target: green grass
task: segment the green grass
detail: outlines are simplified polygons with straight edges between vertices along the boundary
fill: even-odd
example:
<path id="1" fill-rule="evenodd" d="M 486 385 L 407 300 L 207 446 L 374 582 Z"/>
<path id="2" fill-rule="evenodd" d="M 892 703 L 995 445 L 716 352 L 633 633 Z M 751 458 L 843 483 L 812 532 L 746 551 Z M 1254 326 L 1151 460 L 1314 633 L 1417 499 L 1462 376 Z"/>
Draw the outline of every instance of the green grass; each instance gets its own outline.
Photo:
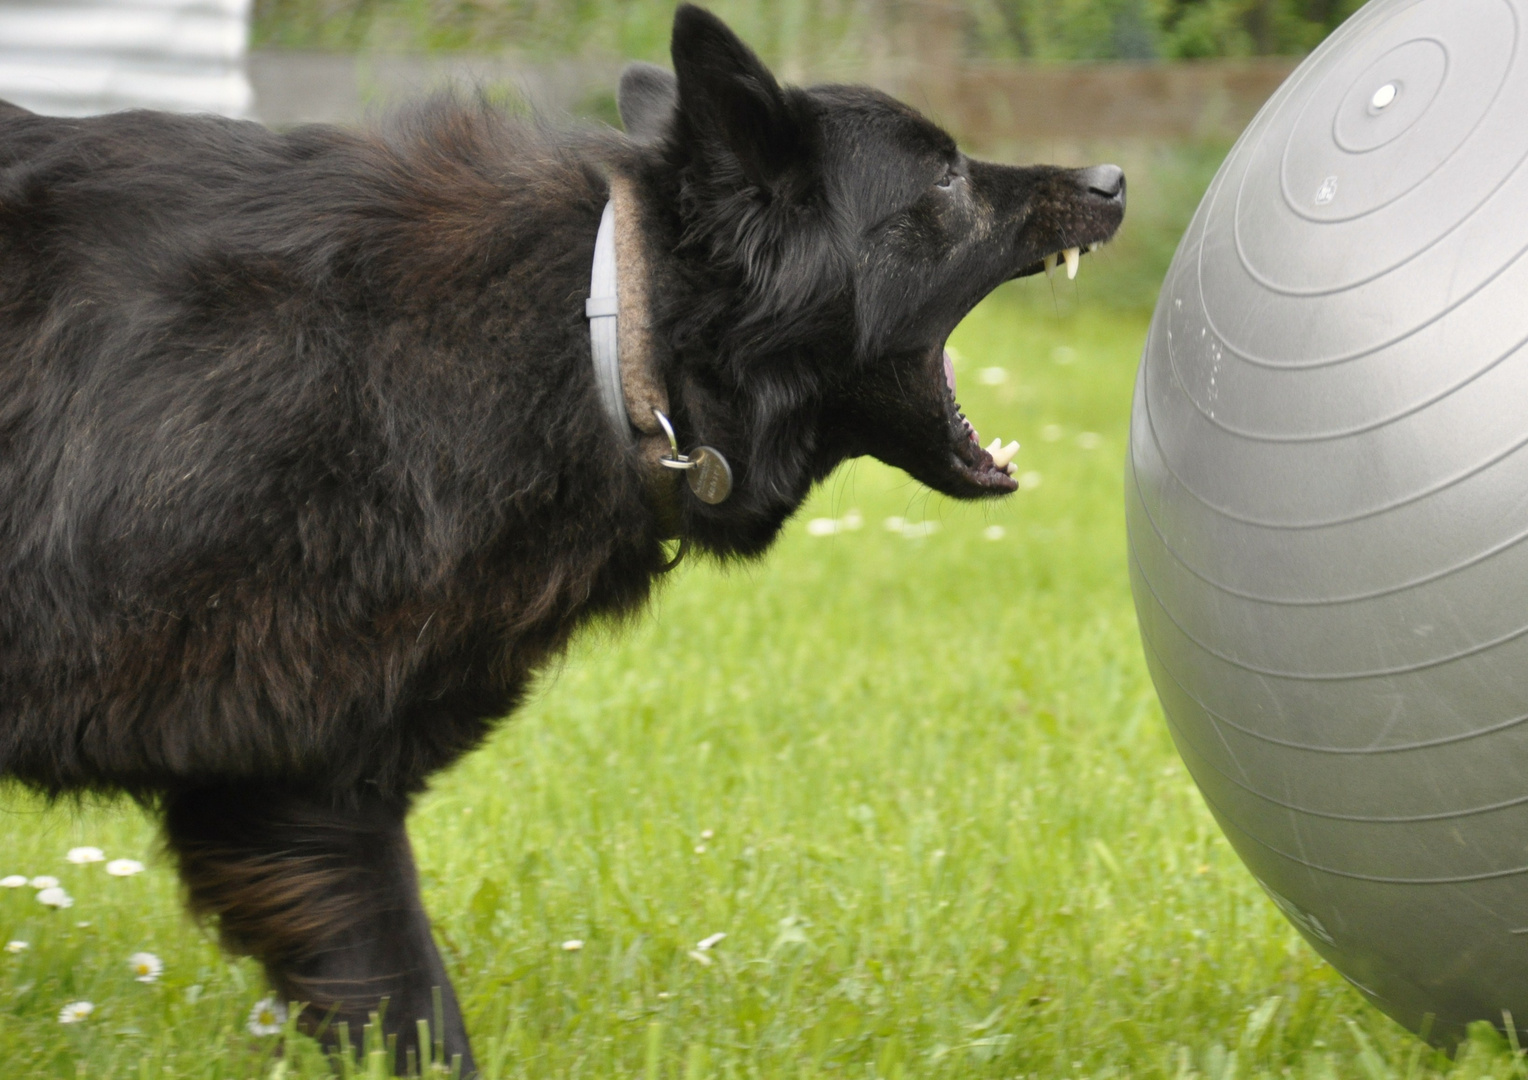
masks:
<path id="1" fill-rule="evenodd" d="M 1522 1063 L 1482 1031 L 1456 1065 L 1433 1055 L 1368 1006 L 1293 933 L 1223 842 L 1169 743 L 1141 658 L 1125 574 L 1121 487 L 1129 392 L 1146 318 L 1076 301 L 1109 286 L 1108 263 L 1086 267 L 1078 285 L 1028 281 L 989 300 L 957 333 L 963 401 L 984 435 L 1019 438 L 1031 488 L 995 505 L 954 504 L 871 462 L 841 470 L 803 510 L 769 560 L 749 569 L 684 568 L 638 630 L 589 635 L 487 748 L 441 778 L 411 821 L 427 897 L 488 1077 L 1190 1078 L 1522 1075 Z M 55 874 L 77 901 L 60 913 L 42 908 L 30 888 L 0 890 L 0 938 L 29 941 L 26 952 L 0 955 L 0 1077 L 234 1077 L 319 1075 L 326 1066 L 312 1046 L 294 1038 L 284 1062 L 243 1024 L 263 988 L 252 964 L 227 961 L 185 917 L 150 823 L 128 806 L 46 810 L 13 791 L 0 812 L 0 873 Z M 148 861 L 146 873 L 122 879 L 62 859 L 77 843 Z M 133 982 L 125 958 L 144 948 L 165 960 L 158 983 Z M 863 527 L 814 537 L 806 523 L 854 512 Z M 97 1006 L 88 1022 L 60 1026 L 58 1009 L 81 998 Z M 1002 366 L 1006 381 L 983 385 L 978 370 Z M 913 528 L 887 531 L 890 516 L 939 529 Z M 704 953 L 696 943 L 719 931 L 728 937 Z"/>

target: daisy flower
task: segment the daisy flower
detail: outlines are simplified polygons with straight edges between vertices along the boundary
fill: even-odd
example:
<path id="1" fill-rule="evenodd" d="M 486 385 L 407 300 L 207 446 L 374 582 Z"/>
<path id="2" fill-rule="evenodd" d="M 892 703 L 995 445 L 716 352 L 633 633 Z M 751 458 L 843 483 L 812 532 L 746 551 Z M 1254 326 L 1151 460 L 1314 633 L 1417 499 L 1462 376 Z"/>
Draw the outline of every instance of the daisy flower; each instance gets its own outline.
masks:
<path id="1" fill-rule="evenodd" d="M 44 890 L 57 887 L 60 881 L 55 877 L 47 875 L 39 875 L 31 879 L 29 884 L 33 889 Z"/>
<path id="2" fill-rule="evenodd" d="M 4 946 L 6 953 L 18 954 L 29 948 L 29 942 L 18 940 L 11 940 Z"/>
<path id="3" fill-rule="evenodd" d="M 105 868 L 107 873 L 113 876 L 123 877 L 135 875 L 143 871 L 144 867 L 142 863 L 132 859 L 123 858 L 113 860 L 107 863 Z"/>
<path id="4" fill-rule="evenodd" d="M 585 943 L 579 939 L 571 939 L 566 941 L 562 942 L 561 947 L 564 951 L 572 952 L 581 950 Z"/>
<path id="5" fill-rule="evenodd" d="M 104 854 L 100 848 L 89 846 L 70 848 L 65 857 L 68 862 L 79 865 L 100 862 L 104 860 Z"/>
<path id="6" fill-rule="evenodd" d="M 62 1024 L 69 1024 L 83 1022 L 93 1013 L 95 1007 L 90 1001 L 78 1001 L 66 1004 L 60 1011 L 58 1015 L 58 1022 Z"/>
<path id="7" fill-rule="evenodd" d="M 702 951 L 708 951 L 718 944 L 728 936 L 725 932 L 718 932 L 707 937 L 698 942 L 696 948 Z"/>
<path id="8" fill-rule="evenodd" d="M 128 963 L 136 980 L 142 983 L 151 983 L 156 981 L 163 970 L 163 963 L 157 955 L 149 952 L 138 952 L 128 957 Z"/>
<path id="9" fill-rule="evenodd" d="M 9 888 L 19 888 L 28 884 L 28 879 L 23 875 L 18 875 L 14 874 L 0 878 L 0 887 Z"/>
<path id="10" fill-rule="evenodd" d="M 57 909 L 64 909 L 72 906 L 74 901 L 64 889 L 56 886 L 40 889 L 35 898 L 42 904 Z"/>
<path id="11" fill-rule="evenodd" d="M 287 1019 L 287 1008 L 273 996 L 268 996 L 256 1002 L 250 1013 L 246 1026 L 251 1033 L 258 1036 L 266 1036 L 280 1034 Z"/>

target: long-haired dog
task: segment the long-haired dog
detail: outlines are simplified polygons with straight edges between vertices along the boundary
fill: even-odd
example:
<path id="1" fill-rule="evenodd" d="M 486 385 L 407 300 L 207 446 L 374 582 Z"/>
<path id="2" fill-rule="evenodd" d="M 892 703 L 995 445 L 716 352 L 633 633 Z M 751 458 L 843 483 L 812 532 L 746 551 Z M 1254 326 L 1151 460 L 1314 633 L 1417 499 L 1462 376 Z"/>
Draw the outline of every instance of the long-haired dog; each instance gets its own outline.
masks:
<path id="1" fill-rule="evenodd" d="M 45 792 L 124 791 L 159 810 L 194 912 L 214 918 L 227 947 L 259 958 L 274 987 L 330 1036 L 386 1002 L 401 1063 L 439 988 L 446 1048 L 473 1071 L 467 1035 L 421 903 L 403 821 L 429 777 L 480 743 L 581 625 L 637 610 L 672 555 L 669 538 L 722 559 L 763 553 L 812 486 L 850 456 L 871 454 L 951 497 L 996 497 L 1013 490 L 1003 449 L 984 450 L 956 404 L 943 342 L 962 317 L 995 286 L 1110 238 L 1123 218 L 1125 187 L 1119 169 L 1012 168 L 967 159 L 943 131 L 894 99 L 864 87 L 785 88 L 719 20 L 687 5 L 674 18 L 671 73 L 637 65 L 621 81 L 625 131 L 554 132 L 481 106 L 438 100 L 379 134 L 312 125 L 278 135 L 255 124 L 139 111 L 87 119 L 46 118 L 0 103 L 0 773 Z"/>

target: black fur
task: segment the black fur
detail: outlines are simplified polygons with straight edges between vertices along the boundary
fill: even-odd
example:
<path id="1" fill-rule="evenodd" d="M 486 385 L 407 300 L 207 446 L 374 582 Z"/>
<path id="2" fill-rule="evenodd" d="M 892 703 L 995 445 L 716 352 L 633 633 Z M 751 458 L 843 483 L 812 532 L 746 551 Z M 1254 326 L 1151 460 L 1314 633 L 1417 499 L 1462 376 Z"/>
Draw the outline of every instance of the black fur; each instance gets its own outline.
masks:
<path id="1" fill-rule="evenodd" d="M 420 904 L 402 824 L 410 799 L 515 708 L 535 671 L 585 622 L 637 612 L 665 559 L 639 459 L 612 432 L 596 398 L 582 304 L 610 170 L 635 178 L 650 222 L 657 325 L 670 354 L 662 372 L 683 444 L 720 447 L 735 468 L 736 493 L 720 506 L 683 499 L 683 529 L 699 549 L 724 558 L 761 554 L 813 485 L 849 456 L 871 453 L 951 496 L 1003 495 L 1014 485 L 970 439 L 941 372 L 944 338 L 981 296 L 1060 249 L 1108 239 L 1123 216 L 1119 170 L 1014 169 L 967 160 L 941 130 L 885 95 L 860 87 L 783 88 L 719 20 L 682 6 L 673 27 L 676 77 L 645 67 L 623 81 L 622 109 L 635 135 L 552 132 L 480 105 L 435 100 L 376 133 L 310 126 L 279 135 L 249 123 L 138 112 L 80 120 L 46 118 L 0 104 L 0 772 L 47 792 L 124 791 L 159 807 L 194 910 L 217 918 L 227 944 L 261 958 L 277 988 L 342 1021 L 358 1021 L 386 995 L 401 1060 L 434 984 L 445 989 L 447 1047 L 472 1057 Z"/>

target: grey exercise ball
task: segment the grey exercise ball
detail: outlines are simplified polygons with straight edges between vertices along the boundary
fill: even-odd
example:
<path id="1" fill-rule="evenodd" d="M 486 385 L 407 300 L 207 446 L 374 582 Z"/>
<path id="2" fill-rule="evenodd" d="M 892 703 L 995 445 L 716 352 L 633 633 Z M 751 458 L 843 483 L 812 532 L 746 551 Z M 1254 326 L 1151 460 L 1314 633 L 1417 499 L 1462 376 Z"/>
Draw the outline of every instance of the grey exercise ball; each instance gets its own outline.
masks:
<path id="1" fill-rule="evenodd" d="M 1263 887 L 1312 945 L 1376 1004 L 1405 1025 L 1447 1043 L 1474 1019 L 1528 1026 L 1528 338 L 1528 0 L 1375 0 L 1342 26 L 1285 82 L 1230 152 L 1184 237 L 1160 296 L 1136 384 L 1126 490 L 1132 579 L 1146 655 L 1178 748 L 1227 836 Z"/>

